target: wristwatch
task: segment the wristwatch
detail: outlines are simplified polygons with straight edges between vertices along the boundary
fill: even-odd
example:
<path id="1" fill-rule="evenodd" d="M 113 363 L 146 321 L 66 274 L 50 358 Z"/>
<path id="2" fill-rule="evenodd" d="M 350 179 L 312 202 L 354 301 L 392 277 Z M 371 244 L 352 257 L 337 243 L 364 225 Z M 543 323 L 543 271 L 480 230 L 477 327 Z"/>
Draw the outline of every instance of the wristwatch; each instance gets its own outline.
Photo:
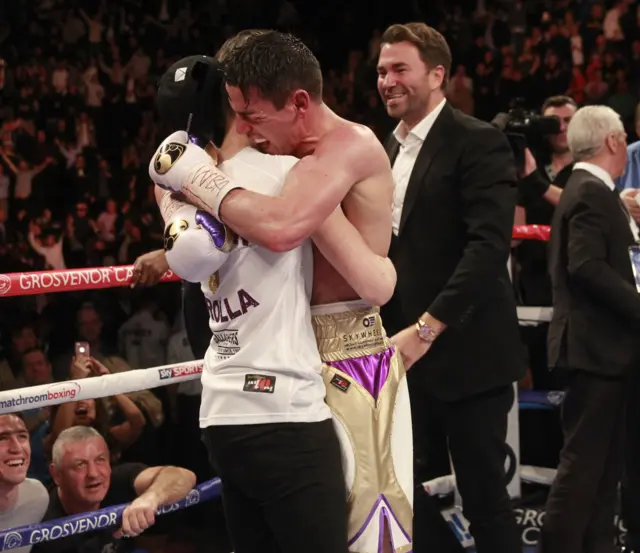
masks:
<path id="1" fill-rule="evenodd" d="M 430 345 L 434 342 L 437 337 L 437 333 L 428 325 L 420 318 L 416 324 L 416 328 L 419 338 L 424 342 Z"/>

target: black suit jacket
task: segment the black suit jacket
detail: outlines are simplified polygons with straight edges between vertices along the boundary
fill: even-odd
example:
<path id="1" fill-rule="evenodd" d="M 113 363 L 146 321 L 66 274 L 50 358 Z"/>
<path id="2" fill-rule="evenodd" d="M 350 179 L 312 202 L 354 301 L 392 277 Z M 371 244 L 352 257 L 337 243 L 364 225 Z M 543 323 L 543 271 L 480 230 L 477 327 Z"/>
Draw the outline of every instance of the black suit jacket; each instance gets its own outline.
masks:
<path id="1" fill-rule="evenodd" d="M 640 295 L 636 289 L 627 247 L 635 242 L 626 213 L 617 192 L 610 189 L 599 179 L 586 170 L 574 170 L 561 197 L 553 218 L 549 262 L 554 298 L 554 312 L 548 335 L 548 354 L 550 366 L 571 369 L 579 369 L 606 376 L 622 376 L 638 361 L 640 350 Z"/>
<path id="2" fill-rule="evenodd" d="M 428 134 L 412 171 L 404 201 L 398 237 L 392 239 L 390 255 L 399 276 L 394 297 L 381 311 L 389 335 L 412 324 L 426 311 L 449 326 L 411 371 L 415 378 L 422 378 L 429 392 L 446 401 L 456 400 L 512 383 L 524 374 L 525 358 L 519 335 L 515 300 L 507 269 L 517 192 L 515 162 L 507 139 L 498 129 L 454 109 L 446 104 Z M 393 163 L 400 147 L 392 134 L 385 145 Z"/>

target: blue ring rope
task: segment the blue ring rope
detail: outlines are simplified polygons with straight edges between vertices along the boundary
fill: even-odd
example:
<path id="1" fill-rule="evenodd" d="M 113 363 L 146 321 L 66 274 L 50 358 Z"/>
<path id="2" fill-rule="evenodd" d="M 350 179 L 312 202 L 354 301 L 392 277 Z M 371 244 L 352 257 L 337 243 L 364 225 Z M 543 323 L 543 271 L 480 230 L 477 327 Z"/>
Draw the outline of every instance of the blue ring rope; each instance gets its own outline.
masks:
<path id="1" fill-rule="evenodd" d="M 120 522 L 123 512 L 130 503 L 126 503 L 89 512 L 30 525 L 12 528 L 0 532 L 0 551 L 12 550 L 19 547 L 41 543 L 97 530 L 102 530 L 117 526 Z M 161 515 L 197 505 L 221 496 L 221 483 L 219 477 L 200 484 L 190 491 L 185 498 L 177 502 L 160 507 L 156 514 Z"/>

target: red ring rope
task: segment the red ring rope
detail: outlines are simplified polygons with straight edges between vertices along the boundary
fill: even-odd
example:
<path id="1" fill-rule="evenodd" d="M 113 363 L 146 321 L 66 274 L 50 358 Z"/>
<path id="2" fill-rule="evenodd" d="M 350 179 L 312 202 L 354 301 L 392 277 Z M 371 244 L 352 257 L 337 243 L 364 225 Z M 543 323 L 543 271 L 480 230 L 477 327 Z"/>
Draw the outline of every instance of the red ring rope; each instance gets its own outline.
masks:
<path id="1" fill-rule="evenodd" d="M 47 293 L 101 289 L 130 286 L 133 273 L 134 265 L 79 269 L 43 271 L 0 274 L 0 295 L 5 297 L 33 295 Z M 170 271 L 163 275 L 161 282 L 180 281 L 179 277 Z"/>
<path id="2" fill-rule="evenodd" d="M 512 238 L 515 239 L 528 239 L 533 240 L 548 241 L 550 236 L 551 227 L 547 225 L 517 225 L 513 227 Z"/>
<path id="3" fill-rule="evenodd" d="M 64 270 L 43 271 L 0 274 L 0 297 L 24 296 L 59 292 L 91 290 L 130 286 L 133 273 L 133 265 Z M 525 239 L 547 241 L 550 235 L 550 227 L 543 225 L 518 225 L 513 227 L 512 238 L 519 240 Z M 162 277 L 161 282 L 180 281 L 178 276 L 169 271 Z"/>

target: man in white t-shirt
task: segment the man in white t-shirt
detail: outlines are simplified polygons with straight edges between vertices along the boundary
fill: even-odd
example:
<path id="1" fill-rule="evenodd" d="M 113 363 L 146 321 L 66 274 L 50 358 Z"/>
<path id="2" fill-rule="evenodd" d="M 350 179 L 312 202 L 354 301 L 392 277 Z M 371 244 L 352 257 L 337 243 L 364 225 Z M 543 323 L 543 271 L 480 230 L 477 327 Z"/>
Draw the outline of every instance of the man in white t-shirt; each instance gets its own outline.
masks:
<path id="1" fill-rule="evenodd" d="M 326 390 L 322 376 L 322 365 L 311 320 L 310 298 L 313 275 L 312 247 L 310 240 L 287 252 L 274 252 L 237 238 L 210 215 L 180 201 L 167 192 L 159 191 L 157 196 L 166 225 L 165 247 L 170 268 L 187 281 L 201 282 L 213 337 L 205 358 L 200 424 L 211 460 L 223 480 L 223 500 L 228 525 L 236 553 L 257 553 L 265 551 L 320 553 L 347 553 L 347 501 L 340 447 L 325 398 Z M 214 151 L 226 173 L 241 179 L 251 189 L 271 196 L 279 194 L 289 169 L 299 160 L 286 156 L 267 156 L 250 147 L 247 138 L 234 132 L 231 118 L 226 118 L 228 125 L 220 151 Z M 179 87 L 190 87 L 197 73 L 215 72 L 215 66 L 202 56 L 199 61 L 193 57 L 176 63 L 161 82 L 160 91 L 174 88 L 173 98 L 179 97 Z M 168 149 L 152 161 L 159 169 L 168 171 L 181 154 L 168 143 Z M 362 266 L 371 267 L 375 256 L 362 241 L 352 244 L 351 256 L 362 260 Z M 184 116 L 184 120 L 197 124 L 200 118 Z M 367 271 L 366 279 L 377 278 L 376 271 Z M 200 134 L 190 124 L 190 135 Z M 225 97 L 220 94 L 218 112 Z M 159 112 L 163 112 L 159 94 Z"/>
<path id="2" fill-rule="evenodd" d="M 28 431 L 24 422 L 19 416 L 12 414 L 0 415 L 0 529 L 4 530 L 40 522 L 48 506 L 49 499 L 46 489 L 41 482 L 26 477 L 30 462 L 31 451 Z M 20 538 L 16 535 L 5 538 L 4 547 L 17 544 Z M 28 553 L 32 547 L 28 545 L 11 550 L 20 553 Z M 9 543 L 5 540 L 14 540 Z"/>

